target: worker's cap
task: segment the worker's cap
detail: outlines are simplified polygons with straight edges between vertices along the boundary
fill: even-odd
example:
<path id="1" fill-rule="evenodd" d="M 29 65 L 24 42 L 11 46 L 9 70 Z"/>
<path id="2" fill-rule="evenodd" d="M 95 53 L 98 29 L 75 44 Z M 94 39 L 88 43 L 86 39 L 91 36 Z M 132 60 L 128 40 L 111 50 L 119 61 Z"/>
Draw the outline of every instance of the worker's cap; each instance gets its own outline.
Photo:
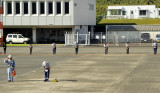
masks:
<path id="1" fill-rule="evenodd" d="M 12 58 L 12 56 L 10 55 L 8 55 L 8 58 Z"/>
<path id="2" fill-rule="evenodd" d="M 43 64 L 46 64 L 48 62 L 44 61 L 43 60 Z"/>

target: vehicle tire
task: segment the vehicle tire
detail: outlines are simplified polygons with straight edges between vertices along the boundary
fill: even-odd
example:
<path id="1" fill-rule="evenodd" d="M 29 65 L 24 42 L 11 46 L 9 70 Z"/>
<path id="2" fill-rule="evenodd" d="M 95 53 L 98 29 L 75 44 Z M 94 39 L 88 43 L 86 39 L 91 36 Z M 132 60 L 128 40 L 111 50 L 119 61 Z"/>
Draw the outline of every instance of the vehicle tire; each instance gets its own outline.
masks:
<path id="1" fill-rule="evenodd" d="M 24 43 L 25 44 L 27 44 L 26 40 Z"/>
<path id="2" fill-rule="evenodd" d="M 9 44 L 12 44 L 12 41 L 9 41 Z"/>

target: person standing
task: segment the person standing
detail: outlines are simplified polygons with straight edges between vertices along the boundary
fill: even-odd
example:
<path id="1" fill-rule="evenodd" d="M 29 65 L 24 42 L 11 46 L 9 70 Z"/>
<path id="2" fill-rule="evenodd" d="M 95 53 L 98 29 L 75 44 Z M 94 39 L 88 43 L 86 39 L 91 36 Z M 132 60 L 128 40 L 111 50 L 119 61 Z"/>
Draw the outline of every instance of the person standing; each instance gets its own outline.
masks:
<path id="1" fill-rule="evenodd" d="M 45 77 L 44 82 L 49 81 L 50 68 L 50 66 L 49 62 L 43 61 L 42 66 L 43 66 L 44 74 L 44 79 Z"/>
<path id="2" fill-rule="evenodd" d="M 127 42 L 126 45 L 126 53 L 129 54 L 129 42 Z"/>
<path id="3" fill-rule="evenodd" d="M 79 54 L 78 53 L 79 44 L 76 42 L 74 46 L 75 48 L 75 54 Z"/>
<path id="4" fill-rule="evenodd" d="M 8 82 L 13 82 L 13 78 L 12 74 L 15 69 L 15 61 L 13 60 L 11 55 L 8 55 L 8 58 L 4 60 L 5 61 L 3 62 L 8 64 L 8 70 L 7 68 L 8 74 Z"/>
<path id="5" fill-rule="evenodd" d="M 4 54 L 6 54 L 6 49 L 7 47 L 5 42 L 3 42 L 3 46 Z"/>
<path id="6" fill-rule="evenodd" d="M 157 42 L 155 41 L 152 46 L 153 46 L 154 54 L 157 54 L 157 50 L 158 46 Z"/>
<path id="7" fill-rule="evenodd" d="M 31 55 L 32 53 L 33 46 L 31 42 L 30 42 L 29 46 L 30 52 Z"/>
<path id="8" fill-rule="evenodd" d="M 105 50 L 105 54 L 108 54 L 108 49 L 109 45 L 110 44 L 106 43 L 104 45 Z"/>
<path id="9" fill-rule="evenodd" d="M 56 44 L 54 43 L 52 43 L 53 50 L 53 54 L 56 54 Z"/>

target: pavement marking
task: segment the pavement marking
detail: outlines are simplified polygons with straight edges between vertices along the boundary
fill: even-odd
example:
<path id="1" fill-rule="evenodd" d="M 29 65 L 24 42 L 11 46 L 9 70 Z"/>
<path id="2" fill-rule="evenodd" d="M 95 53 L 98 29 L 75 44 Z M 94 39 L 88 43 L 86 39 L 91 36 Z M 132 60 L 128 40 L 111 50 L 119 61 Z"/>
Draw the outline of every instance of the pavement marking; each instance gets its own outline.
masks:
<path id="1" fill-rule="evenodd" d="M 1 54 L 4 55 L 31 55 L 29 56 L 36 55 L 156 55 L 154 56 L 159 55 L 160 55 L 160 54 L 30 54 L 32 55 L 28 54 Z"/>

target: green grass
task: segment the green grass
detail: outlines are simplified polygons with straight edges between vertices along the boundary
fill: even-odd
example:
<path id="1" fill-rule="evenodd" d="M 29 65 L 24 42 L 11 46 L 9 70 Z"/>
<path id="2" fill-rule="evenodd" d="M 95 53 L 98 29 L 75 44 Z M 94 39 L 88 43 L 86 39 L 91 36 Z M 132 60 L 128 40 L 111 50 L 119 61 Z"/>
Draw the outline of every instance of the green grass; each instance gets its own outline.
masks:
<path id="1" fill-rule="evenodd" d="M 110 25 L 160 25 L 160 19 L 103 19 L 97 24 Z"/>
<path id="2" fill-rule="evenodd" d="M 7 46 L 29 46 L 29 44 L 7 44 Z M 34 44 L 33 43 L 33 45 L 34 45 Z"/>

